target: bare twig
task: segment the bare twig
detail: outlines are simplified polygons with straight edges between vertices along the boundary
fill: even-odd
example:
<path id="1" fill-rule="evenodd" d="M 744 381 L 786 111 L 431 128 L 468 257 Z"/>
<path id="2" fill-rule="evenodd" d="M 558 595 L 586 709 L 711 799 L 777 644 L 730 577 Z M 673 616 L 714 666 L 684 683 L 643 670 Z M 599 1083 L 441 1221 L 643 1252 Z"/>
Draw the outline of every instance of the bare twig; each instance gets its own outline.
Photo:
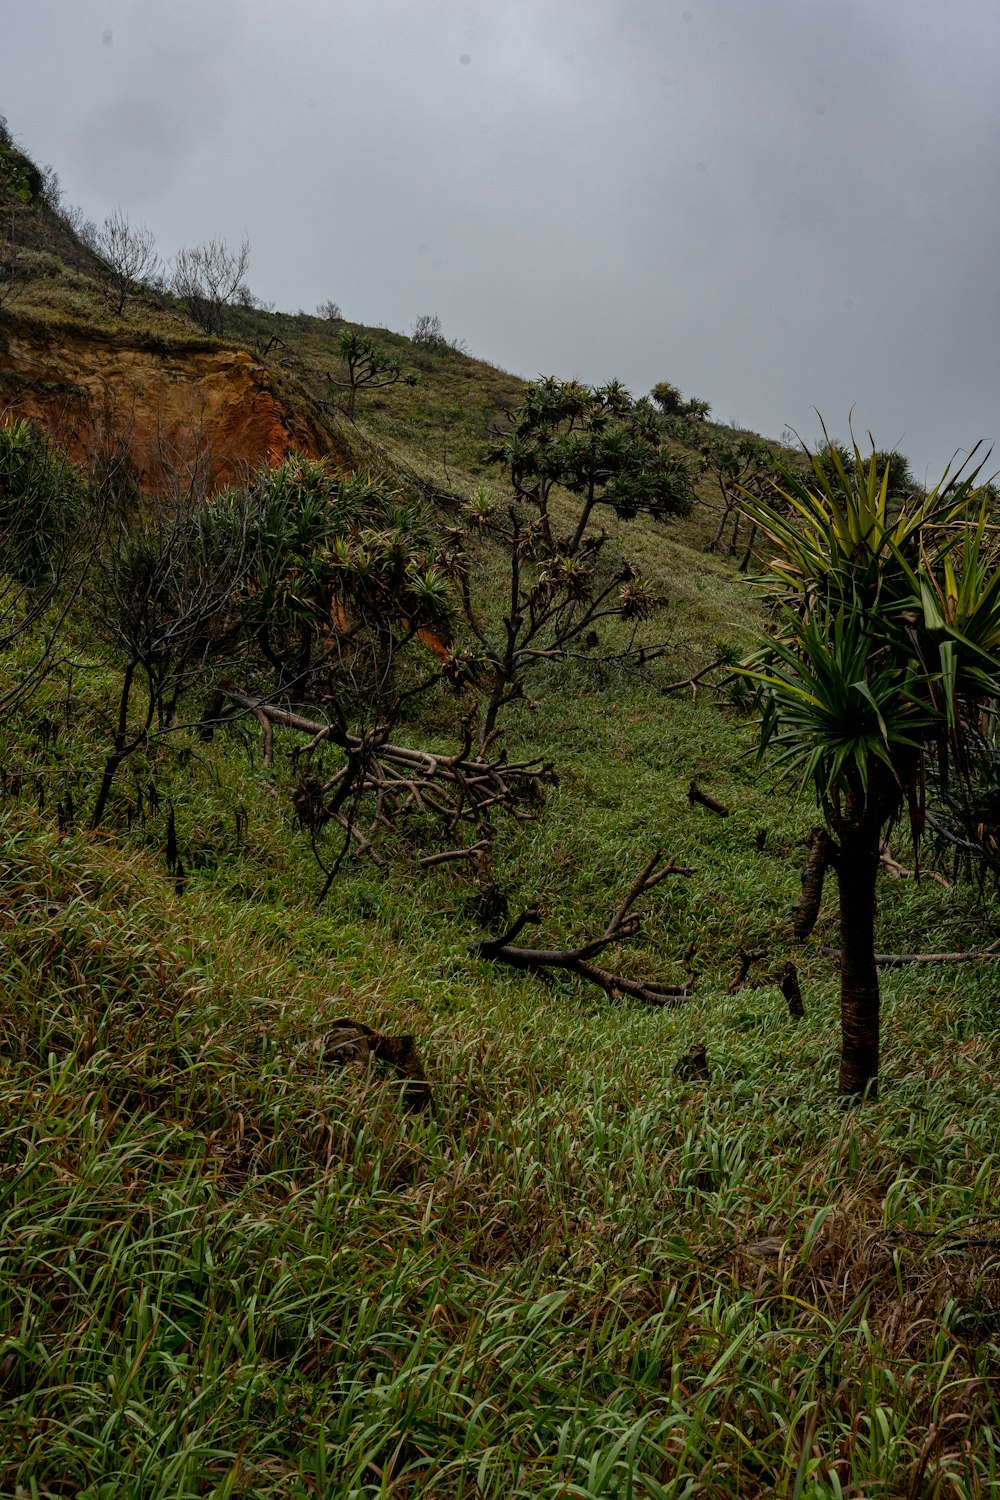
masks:
<path id="1" fill-rule="evenodd" d="M 752 964 L 767 959 L 767 952 L 763 950 L 752 951 L 741 948 L 738 953 L 739 966 L 736 973 L 727 987 L 727 994 L 735 994 L 747 980 Z"/>
<path id="2" fill-rule="evenodd" d="M 668 695 L 686 688 L 690 689 L 692 702 L 696 701 L 698 687 L 704 679 L 714 671 L 726 664 L 727 656 L 723 655 L 718 657 L 697 672 L 687 678 L 681 679 L 665 686 L 660 689 L 661 695 Z"/>
<path id="3" fill-rule="evenodd" d="M 261 724 L 264 742 L 263 765 L 265 769 L 271 769 L 273 765 L 273 728 L 271 720 L 260 708 L 255 708 L 254 712 L 255 716 Z"/>

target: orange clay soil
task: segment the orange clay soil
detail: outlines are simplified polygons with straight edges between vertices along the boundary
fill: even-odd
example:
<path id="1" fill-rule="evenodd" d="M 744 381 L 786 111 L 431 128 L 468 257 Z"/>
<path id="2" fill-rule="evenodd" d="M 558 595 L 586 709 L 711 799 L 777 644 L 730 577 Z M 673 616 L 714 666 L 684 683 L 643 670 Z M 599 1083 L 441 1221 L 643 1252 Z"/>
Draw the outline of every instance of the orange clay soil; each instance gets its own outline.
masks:
<path id="1" fill-rule="evenodd" d="M 271 373 L 246 352 L 208 344 L 157 348 L 72 333 L 49 335 L 42 330 L 6 325 L 0 344 L 0 414 L 35 419 L 75 460 L 90 456 L 102 440 L 126 438 L 140 483 L 155 485 L 166 470 L 188 475 L 196 467 L 212 489 L 241 480 L 251 468 L 280 461 L 293 450 L 313 458 L 332 451 L 331 439 L 304 414 L 294 412 L 275 394 Z"/>

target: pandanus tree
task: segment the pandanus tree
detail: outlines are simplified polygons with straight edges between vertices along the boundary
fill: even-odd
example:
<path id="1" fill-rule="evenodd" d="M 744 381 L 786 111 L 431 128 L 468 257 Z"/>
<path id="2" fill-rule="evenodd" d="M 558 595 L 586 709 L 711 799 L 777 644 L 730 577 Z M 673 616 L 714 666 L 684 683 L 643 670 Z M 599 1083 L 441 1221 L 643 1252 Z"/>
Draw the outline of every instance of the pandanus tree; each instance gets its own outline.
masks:
<path id="1" fill-rule="evenodd" d="M 840 894 L 841 1052 L 840 1093 L 847 1098 L 876 1092 L 879 1064 L 879 986 L 873 938 L 881 842 L 892 823 L 907 814 L 916 846 L 922 834 L 927 771 L 968 789 L 971 761 L 989 730 L 1000 698 L 1000 569 L 977 467 L 946 474 L 934 489 L 891 499 L 891 466 L 874 453 L 867 459 L 855 445 L 853 455 L 813 456 L 805 479 L 785 471 L 769 498 L 745 496 L 742 508 L 775 549 L 761 580 L 775 606 L 776 628 L 772 642 L 746 668 L 759 684 L 762 706 L 760 753 L 773 752 L 779 765 L 799 771 L 812 787 L 832 834 L 830 850 Z"/>
<path id="2" fill-rule="evenodd" d="M 558 540 L 560 553 L 568 557 L 581 553 L 595 508 L 601 508 L 629 521 L 641 512 L 660 520 L 689 514 L 694 499 L 687 465 L 662 444 L 655 413 L 649 400 L 636 401 L 618 380 L 596 387 L 547 377 L 528 387 L 510 429 L 487 455 L 487 461 L 507 469 L 515 496 L 537 510 L 539 532 L 547 548 L 556 546 L 551 502 L 554 490 L 564 490 L 577 502 L 571 534 Z"/>

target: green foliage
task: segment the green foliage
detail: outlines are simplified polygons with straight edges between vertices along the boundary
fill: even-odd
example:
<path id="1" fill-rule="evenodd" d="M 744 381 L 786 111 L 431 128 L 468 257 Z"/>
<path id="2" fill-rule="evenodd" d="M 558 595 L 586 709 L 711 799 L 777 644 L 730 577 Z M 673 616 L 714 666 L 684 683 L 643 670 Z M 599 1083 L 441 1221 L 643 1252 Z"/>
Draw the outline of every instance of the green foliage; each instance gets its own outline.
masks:
<path id="1" fill-rule="evenodd" d="M 23 584 L 42 585 L 50 581 L 58 559 L 82 519 L 83 490 L 78 473 L 35 425 L 19 418 L 0 425 L 0 570 Z"/>
<path id="2" fill-rule="evenodd" d="M 975 472 L 944 478 L 931 492 L 890 505 L 892 465 L 856 450 L 849 464 L 833 446 L 812 460 L 813 484 L 786 472 L 774 499 L 746 496 L 743 508 L 779 550 L 766 582 L 782 609 L 773 657 L 780 669 L 755 668 L 765 700 L 762 749 L 774 739 L 782 747 L 782 761 L 803 763 L 836 827 L 840 796 L 869 797 L 869 769 L 873 758 L 884 765 L 883 795 L 898 804 L 922 785 L 922 756 L 929 750 L 936 760 L 950 752 L 961 773 L 969 735 L 975 735 L 979 705 L 997 694 L 1000 660 L 1000 571 L 986 547 L 986 515 Z"/>
<path id="3" fill-rule="evenodd" d="M 711 404 L 699 398 L 685 399 L 678 387 L 665 380 L 654 385 L 650 392 L 650 397 L 665 417 L 692 418 L 696 421 L 705 421 L 711 412 Z"/>
<path id="4" fill-rule="evenodd" d="M 636 402 L 618 380 L 596 388 L 549 377 L 527 388 L 504 441 L 490 450 L 490 461 L 506 466 L 515 493 L 536 507 L 548 531 L 548 497 L 557 486 L 580 499 L 579 519 L 567 549 L 572 553 L 580 547 L 594 506 L 608 506 L 620 519 L 632 519 L 642 511 L 657 520 L 689 513 L 693 499 L 689 471 L 684 461 L 661 445 L 654 412 L 646 400 Z"/>
<path id="5" fill-rule="evenodd" d="M 888 475 L 887 499 L 891 501 L 899 499 L 911 493 L 916 486 L 906 456 L 896 450 L 878 450 L 873 452 L 868 462 L 874 462 L 878 475 Z M 822 470 L 828 482 L 835 487 L 843 483 L 842 474 L 850 472 L 854 465 L 854 452 L 845 445 L 828 439 L 823 447 L 812 457 Z"/>
<path id="6" fill-rule="evenodd" d="M 0 138 L 0 201 L 6 199 L 20 205 L 30 205 L 36 201 L 42 189 L 42 175 L 32 162 L 8 140 Z"/>
<path id="7" fill-rule="evenodd" d="M 268 660 L 303 663 L 303 640 L 311 641 L 307 661 L 333 646 L 338 632 L 357 637 L 361 629 L 392 636 L 394 630 L 410 636 L 420 629 L 447 630 L 450 617 L 449 586 L 435 562 L 432 541 L 416 510 L 403 504 L 397 493 L 365 476 L 340 477 L 327 463 L 295 457 L 261 474 L 252 489 L 246 570 L 240 596 L 240 610 L 249 634 L 266 638 Z"/>

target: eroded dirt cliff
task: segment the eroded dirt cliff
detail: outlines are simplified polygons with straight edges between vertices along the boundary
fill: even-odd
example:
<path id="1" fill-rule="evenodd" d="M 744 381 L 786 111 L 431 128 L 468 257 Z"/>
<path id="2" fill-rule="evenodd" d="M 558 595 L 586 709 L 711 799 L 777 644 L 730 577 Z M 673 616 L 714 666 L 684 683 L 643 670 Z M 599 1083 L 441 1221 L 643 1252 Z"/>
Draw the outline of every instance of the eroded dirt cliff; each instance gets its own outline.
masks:
<path id="1" fill-rule="evenodd" d="M 8 323 L 0 328 L 0 411 L 35 419 L 76 459 L 88 458 L 102 441 L 123 436 L 128 441 L 141 483 L 156 483 L 166 468 L 188 474 L 194 467 L 213 488 L 240 480 L 250 468 L 279 461 L 293 450 L 314 457 L 331 451 L 331 440 L 305 413 L 294 411 L 276 392 L 271 372 L 244 351 L 194 343 L 172 346 L 152 340 L 103 339 L 80 333 L 62 333 Z"/>

